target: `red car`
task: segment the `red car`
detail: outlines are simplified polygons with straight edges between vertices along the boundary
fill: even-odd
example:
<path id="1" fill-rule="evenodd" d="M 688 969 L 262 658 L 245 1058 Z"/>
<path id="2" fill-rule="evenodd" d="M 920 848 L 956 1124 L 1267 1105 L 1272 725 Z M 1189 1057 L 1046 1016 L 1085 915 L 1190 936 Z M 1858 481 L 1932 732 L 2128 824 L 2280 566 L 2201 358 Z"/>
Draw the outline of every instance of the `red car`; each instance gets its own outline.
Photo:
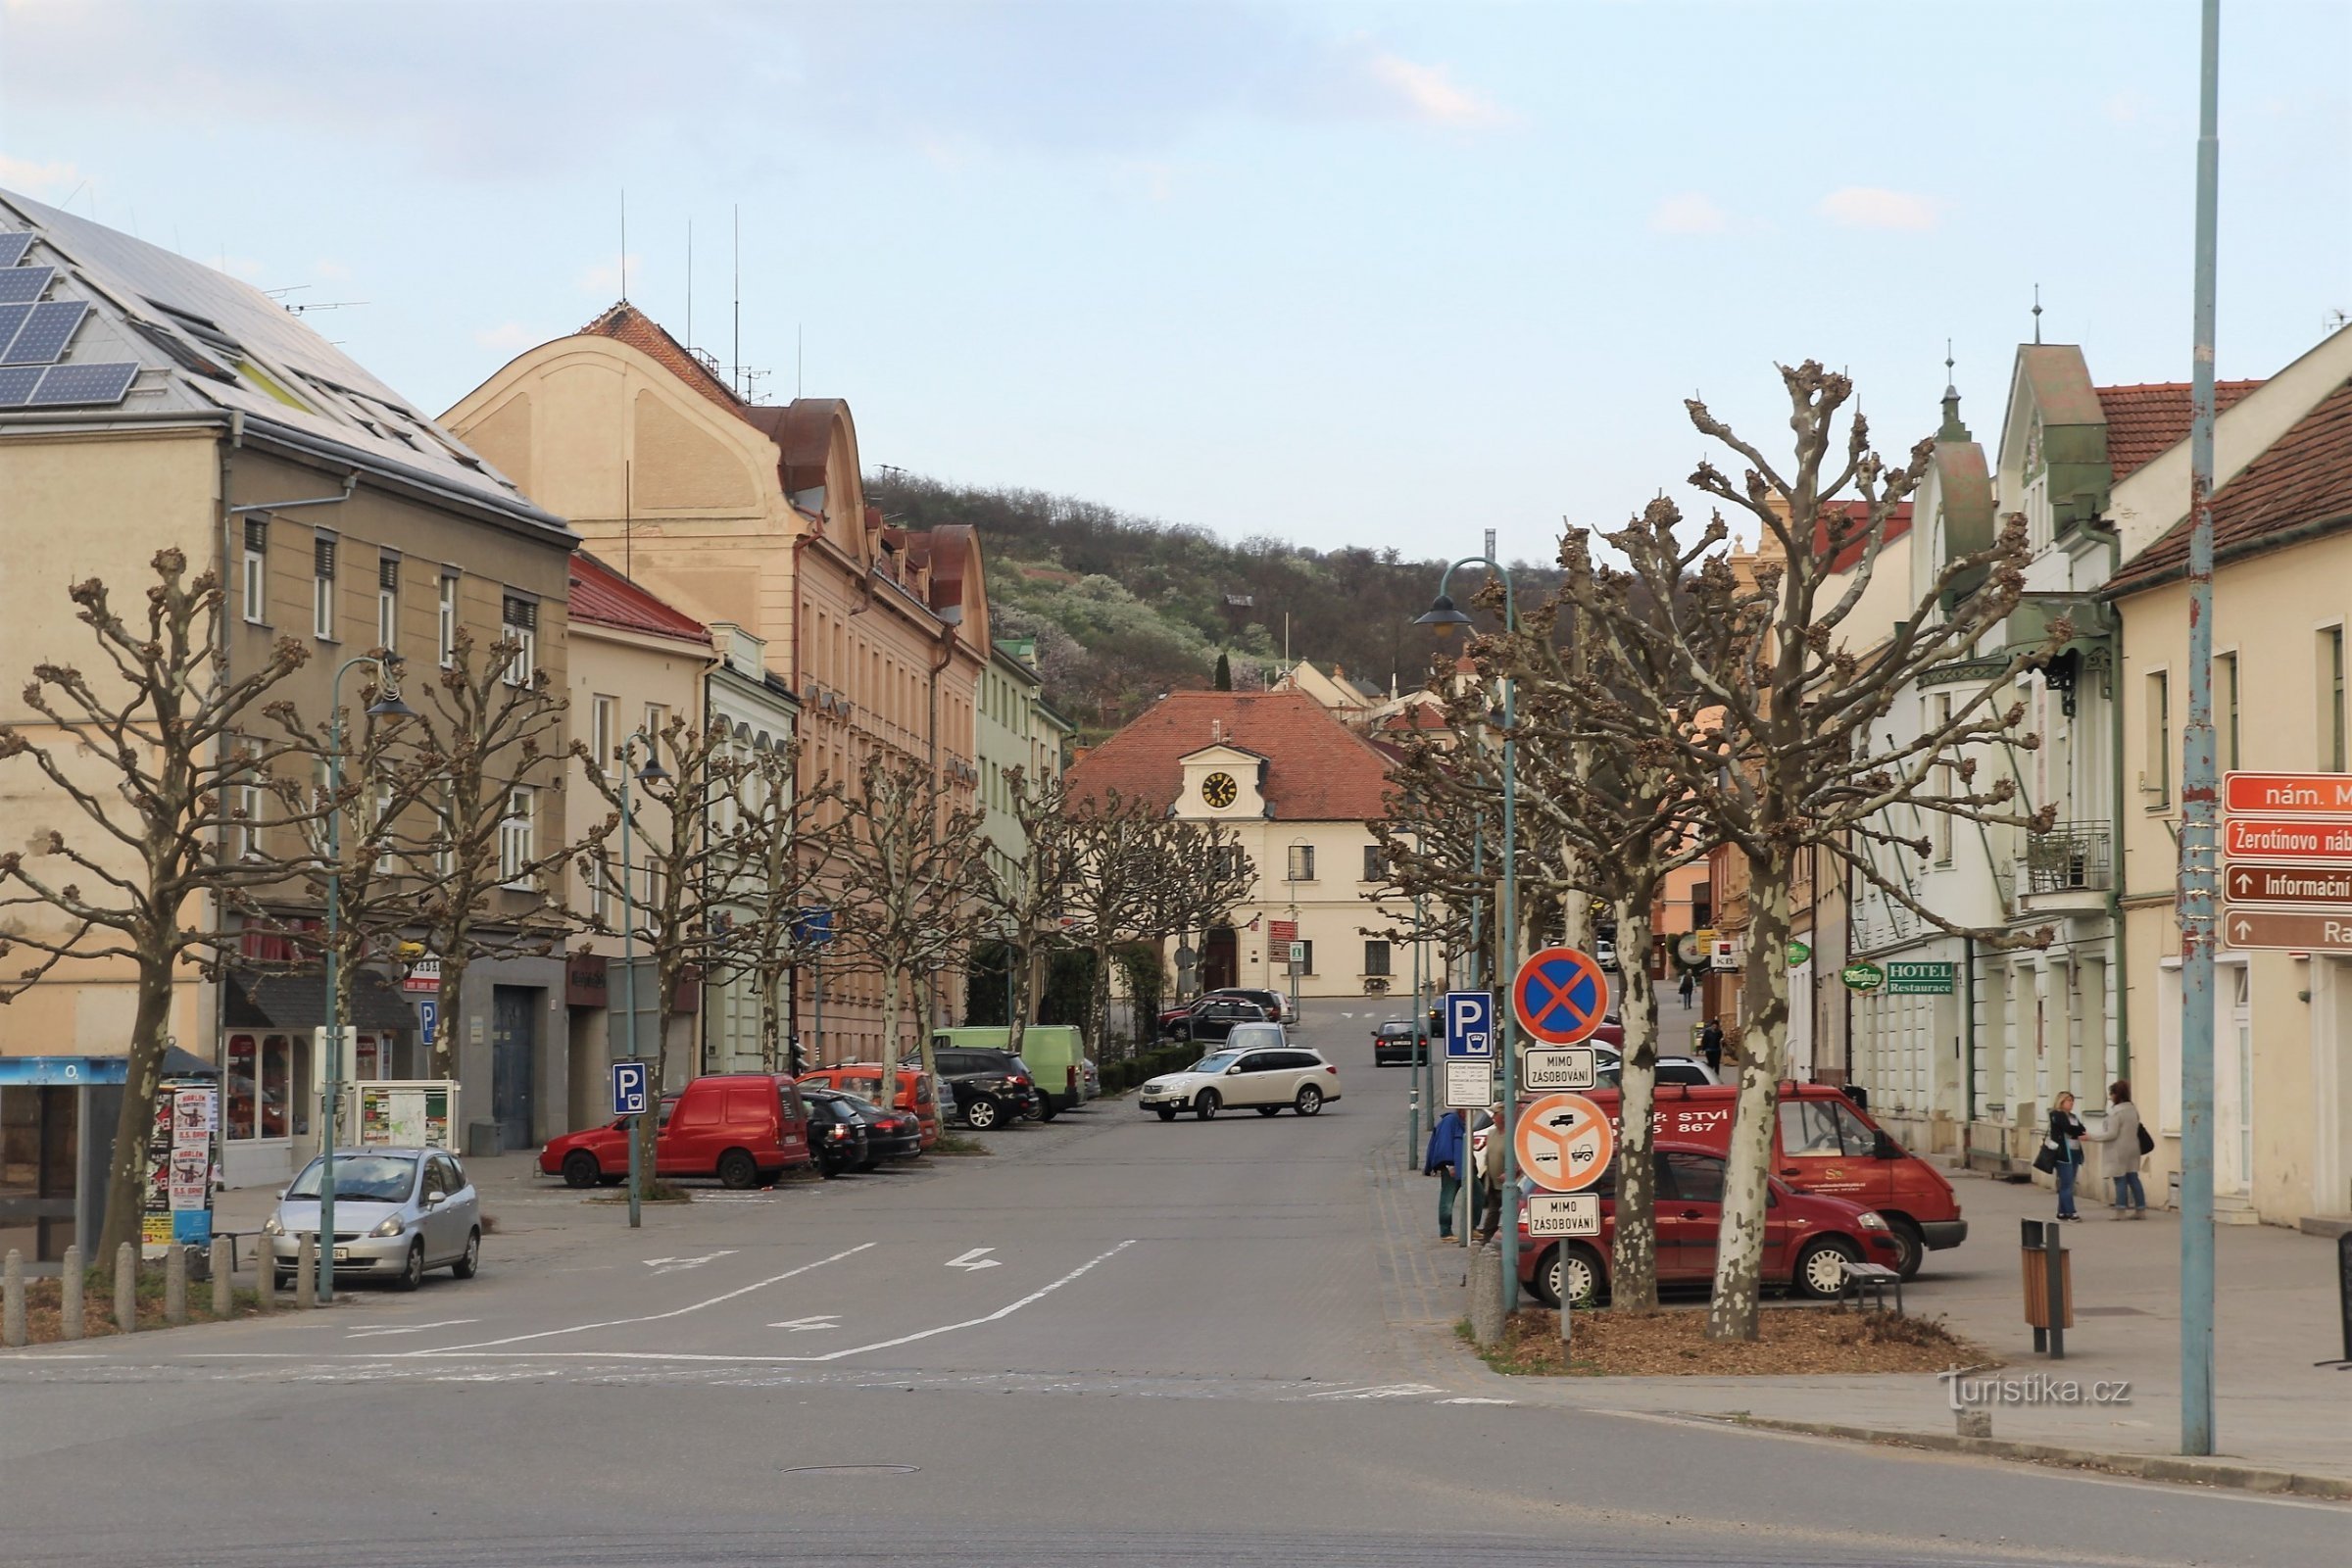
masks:
<path id="1" fill-rule="evenodd" d="M 917 1068 L 902 1066 L 897 1073 L 897 1093 L 891 1108 L 913 1114 L 919 1122 L 919 1149 L 927 1152 L 941 1136 L 941 1119 L 931 1080 Z M 873 1062 L 852 1062 L 814 1069 L 801 1075 L 799 1083 L 854 1094 L 879 1106 L 882 1067 Z"/>
<path id="2" fill-rule="evenodd" d="M 762 1185 L 784 1170 L 811 1164 L 808 1113 L 792 1078 L 783 1075 L 726 1074 L 701 1077 L 660 1102 L 655 1176 L 714 1176 L 729 1189 L 747 1189 Z M 629 1120 L 622 1117 L 603 1126 L 563 1135 L 546 1143 L 537 1162 L 543 1173 L 563 1176 L 568 1186 L 582 1188 L 624 1180 L 628 1166 Z"/>
<path id="3" fill-rule="evenodd" d="M 1827 1299 L 1841 1294 L 1848 1260 L 1896 1267 L 1902 1250 L 1886 1219 L 1846 1200 L 1800 1193 L 1770 1177 L 1761 1276 L 1767 1289 L 1781 1284 L 1801 1295 Z M 1720 1153 L 1696 1144 L 1661 1143 L 1654 1146 L 1657 1277 L 1661 1285 L 1704 1282 L 1714 1275 L 1726 1160 Z M 1592 1238 L 1532 1239 L 1520 1213 L 1518 1264 L 1521 1284 L 1548 1305 L 1557 1306 L 1564 1274 L 1571 1299 L 1583 1306 L 1606 1296 L 1614 1242 L 1614 1171 L 1592 1189 L 1600 1197 L 1601 1234 Z"/>

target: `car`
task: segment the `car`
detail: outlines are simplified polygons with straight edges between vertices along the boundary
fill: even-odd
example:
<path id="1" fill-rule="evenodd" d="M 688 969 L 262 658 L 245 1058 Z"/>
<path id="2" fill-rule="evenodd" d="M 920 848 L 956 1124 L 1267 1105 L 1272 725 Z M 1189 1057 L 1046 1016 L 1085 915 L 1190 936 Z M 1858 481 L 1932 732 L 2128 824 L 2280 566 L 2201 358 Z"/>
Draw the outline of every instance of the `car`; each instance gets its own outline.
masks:
<path id="1" fill-rule="evenodd" d="M 1241 1023 L 1276 1020 L 1280 1015 L 1252 1000 L 1231 995 L 1211 995 L 1200 999 L 1164 1024 L 1163 1033 L 1177 1042 L 1201 1042 L 1222 1041 Z"/>
<path id="2" fill-rule="evenodd" d="M 1619 960 L 1615 945 L 1612 939 L 1605 937 L 1596 937 L 1593 942 L 1592 956 L 1603 970 L 1615 970 L 1619 968 Z"/>
<path id="3" fill-rule="evenodd" d="M 809 1139 L 821 1177 L 833 1179 L 850 1170 L 871 1170 L 877 1162 L 868 1122 L 858 1106 L 873 1108 L 869 1103 L 831 1090 L 812 1089 L 803 1092 L 808 1111 Z"/>
<path id="4" fill-rule="evenodd" d="M 1227 987 L 1214 990 L 1204 995 L 1234 997 L 1254 1002 L 1267 1010 L 1268 1019 L 1293 1027 L 1298 1024 L 1298 1009 L 1295 1002 L 1287 992 L 1277 989 Z"/>
<path id="5" fill-rule="evenodd" d="M 1843 1292 L 1847 1263 L 1869 1262 L 1894 1268 L 1901 1246 L 1886 1218 L 1851 1200 L 1798 1192 L 1777 1178 L 1769 1178 L 1761 1275 L 1764 1284 L 1815 1298 L 1834 1298 Z M 1660 1285 L 1705 1282 L 1714 1276 L 1726 1158 L 1716 1151 L 1690 1142 L 1661 1142 L 1653 1146 L 1657 1276 Z M 1589 1238 L 1533 1238 L 1527 1233 L 1525 1197 L 1536 1189 L 1524 1176 L 1519 1183 L 1519 1277 L 1544 1304 L 1557 1307 L 1564 1288 L 1573 1305 L 1593 1305 L 1606 1296 L 1613 1257 L 1616 1172 L 1612 1169 L 1592 1189 L 1600 1199 L 1601 1235 Z"/>
<path id="6" fill-rule="evenodd" d="M 1657 1057 L 1654 1083 L 1687 1087 L 1711 1086 L 1721 1081 L 1697 1057 L 1666 1055 Z M 1595 1087 L 1615 1090 L 1621 1087 L 1623 1057 L 1614 1047 L 1596 1047 Z"/>
<path id="7" fill-rule="evenodd" d="M 1376 1067 L 1396 1064 L 1411 1065 L 1426 1055 L 1429 1037 L 1417 1030 L 1409 1019 L 1392 1019 L 1381 1024 L 1372 1033 L 1374 1063 Z"/>
<path id="8" fill-rule="evenodd" d="M 708 1074 L 662 1098 L 657 1110 L 655 1177 L 715 1177 L 727 1188 L 742 1190 L 766 1184 L 783 1171 L 811 1162 L 808 1113 L 795 1081 L 785 1074 Z M 542 1173 L 562 1176 L 569 1187 L 583 1188 L 624 1180 L 628 1167 L 628 1142 L 634 1118 L 617 1118 L 604 1125 L 559 1136 L 543 1146 L 538 1162 Z"/>
<path id="9" fill-rule="evenodd" d="M 985 1131 L 1007 1121 L 1039 1113 L 1033 1076 L 1023 1058 L 1006 1051 L 961 1046 L 933 1050 L 938 1073 L 948 1086 L 957 1114 L 969 1127 Z"/>
<path id="10" fill-rule="evenodd" d="M 928 1152 L 936 1143 L 941 1133 L 940 1098 L 936 1079 L 924 1075 L 918 1065 L 903 1064 L 897 1071 L 897 1092 L 892 1102 L 893 1108 L 913 1114 L 918 1121 L 921 1150 Z M 875 1062 L 847 1062 L 803 1072 L 798 1081 L 805 1087 L 824 1088 L 851 1094 L 879 1105 L 883 1067 Z"/>
<path id="11" fill-rule="evenodd" d="M 1029 1114 L 1048 1121 L 1083 1102 L 1085 1091 L 1078 1063 L 1085 1057 L 1081 1033 L 1076 1027 L 1067 1025 L 1026 1024 L 1018 1053 L 1010 1052 L 1010 1031 L 1005 1027 L 970 1026 L 936 1029 L 933 1034 L 934 1054 L 953 1049 L 986 1049 L 1017 1054 L 1037 1091 Z"/>
<path id="12" fill-rule="evenodd" d="M 1250 1108 L 1269 1118 L 1287 1107 L 1307 1118 L 1342 1097 L 1338 1069 L 1315 1051 L 1286 1042 L 1278 1025 L 1264 1024 L 1257 1028 L 1273 1032 L 1273 1041 L 1257 1046 L 1257 1031 L 1235 1031 L 1240 1041 L 1205 1056 L 1183 1071 L 1151 1079 L 1139 1093 L 1138 1103 L 1167 1122 L 1186 1109 L 1201 1120 L 1209 1120 L 1226 1108 Z"/>
<path id="13" fill-rule="evenodd" d="M 877 1169 L 884 1160 L 909 1160 L 919 1157 L 923 1152 L 918 1121 L 912 1112 L 885 1109 L 861 1097 L 845 1093 L 841 1096 L 865 1123 L 868 1143 L 866 1159 L 857 1168 L 867 1173 Z"/>
<path id="14" fill-rule="evenodd" d="M 1085 1098 L 1090 1101 L 1101 1097 L 1102 1090 L 1099 1065 L 1091 1056 L 1082 1056 L 1079 1063 Z"/>
<path id="15" fill-rule="evenodd" d="M 454 1154 L 425 1148 L 374 1146 L 334 1152 L 335 1230 L 331 1243 L 333 1275 L 388 1279 L 397 1290 L 415 1291 L 428 1269 L 445 1266 L 461 1281 L 474 1277 L 480 1266 L 481 1225 L 478 1193 Z M 324 1161 L 315 1157 L 283 1192 L 275 1209 L 263 1226 L 279 1287 L 291 1282 L 303 1237 L 318 1237 Z"/>

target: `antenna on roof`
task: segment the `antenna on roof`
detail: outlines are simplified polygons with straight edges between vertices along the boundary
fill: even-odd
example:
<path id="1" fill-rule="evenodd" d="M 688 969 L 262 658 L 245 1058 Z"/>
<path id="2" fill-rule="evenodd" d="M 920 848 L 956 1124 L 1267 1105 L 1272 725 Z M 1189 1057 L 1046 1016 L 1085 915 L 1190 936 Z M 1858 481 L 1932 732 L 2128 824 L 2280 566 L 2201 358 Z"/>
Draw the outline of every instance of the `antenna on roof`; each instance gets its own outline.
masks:
<path id="1" fill-rule="evenodd" d="M 2034 285 L 2034 302 L 2032 313 L 2034 323 L 2034 341 L 2035 345 L 2041 345 L 2041 323 L 2042 308 L 2039 302 L 2038 284 L 2036 281 Z"/>
<path id="2" fill-rule="evenodd" d="M 619 217 L 620 251 L 619 262 L 620 297 L 624 303 L 627 299 L 627 278 L 628 259 L 626 235 L 626 205 L 625 187 L 620 191 Z"/>
<path id="3" fill-rule="evenodd" d="M 686 258 L 686 342 L 691 350 L 696 341 L 693 330 L 693 224 L 691 216 L 687 221 Z"/>
<path id="4" fill-rule="evenodd" d="M 796 321 L 796 370 L 795 393 L 796 401 L 802 397 L 804 392 L 804 326 Z"/>

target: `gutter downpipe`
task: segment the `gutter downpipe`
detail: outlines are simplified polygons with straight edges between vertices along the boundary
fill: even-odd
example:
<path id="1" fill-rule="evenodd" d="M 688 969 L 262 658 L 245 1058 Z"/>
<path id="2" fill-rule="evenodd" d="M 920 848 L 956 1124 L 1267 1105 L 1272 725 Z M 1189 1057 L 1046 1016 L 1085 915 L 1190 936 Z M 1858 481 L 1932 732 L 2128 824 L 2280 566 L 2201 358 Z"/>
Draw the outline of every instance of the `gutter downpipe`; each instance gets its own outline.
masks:
<path id="1" fill-rule="evenodd" d="M 2121 600 L 2106 599 L 2111 617 L 2110 688 L 2109 693 L 2112 789 L 2109 818 L 2115 847 L 2113 874 L 2107 900 L 2113 943 L 2113 1015 L 2117 1045 L 2116 1079 L 2132 1078 L 2129 1007 L 2129 947 L 2126 938 L 2123 901 L 2126 891 L 2123 835 L 2126 773 L 2124 760 L 2124 688 L 2121 664 L 2124 642 Z M 2110 582 L 2120 573 L 2122 557 L 2119 524 L 2108 518 L 2092 518 L 2090 526 L 2106 534 Z"/>

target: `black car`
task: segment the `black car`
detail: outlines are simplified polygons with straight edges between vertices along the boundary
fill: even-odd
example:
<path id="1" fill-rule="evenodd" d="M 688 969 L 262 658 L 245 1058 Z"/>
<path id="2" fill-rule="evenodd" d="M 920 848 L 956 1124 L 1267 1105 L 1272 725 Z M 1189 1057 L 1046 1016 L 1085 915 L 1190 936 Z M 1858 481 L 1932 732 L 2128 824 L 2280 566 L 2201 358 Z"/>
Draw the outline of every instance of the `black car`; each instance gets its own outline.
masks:
<path id="1" fill-rule="evenodd" d="M 829 1180 L 845 1171 L 870 1169 L 873 1157 L 867 1126 L 849 1097 L 835 1092 L 804 1087 L 800 1092 L 808 1113 L 808 1139 L 821 1175 Z"/>
<path id="2" fill-rule="evenodd" d="M 1279 990 L 1231 987 L 1204 993 L 1211 997 L 1235 997 L 1253 1002 L 1265 1009 L 1269 1020 L 1287 1023 L 1296 1023 L 1296 1009 L 1285 993 Z"/>
<path id="3" fill-rule="evenodd" d="M 1270 1013 L 1258 1003 L 1231 995 L 1212 995 L 1201 999 L 1167 1024 L 1167 1032 L 1173 1040 L 1197 1042 L 1223 1042 L 1238 1023 L 1267 1021 L 1280 1018 L 1278 1013 Z"/>
<path id="4" fill-rule="evenodd" d="M 920 1155 L 920 1123 L 912 1112 L 887 1110 L 861 1097 L 834 1091 L 834 1097 L 846 1102 L 866 1126 L 868 1157 L 857 1168 L 869 1173 L 886 1160 L 913 1159 Z"/>
<path id="5" fill-rule="evenodd" d="M 1383 1023 L 1372 1033 L 1375 1067 L 1396 1064 L 1413 1065 L 1416 1059 L 1426 1059 L 1428 1037 L 1425 1033 L 1417 1035 L 1414 1026 L 1408 1019 L 1393 1019 Z M 1416 1046 L 1420 1050 L 1422 1057 L 1416 1058 Z"/>
<path id="6" fill-rule="evenodd" d="M 956 1115 L 975 1130 L 987 1130 L 1009 1120 L 1034 1115 L 1051 1115 L 1050 1105 L 1036 1090 L 1033 1073 L 1018 1055 L 1003 1050 L 968 1047 L 951 1047 L 935 1050 L 936 1069 L 953 1094 Z"/>

